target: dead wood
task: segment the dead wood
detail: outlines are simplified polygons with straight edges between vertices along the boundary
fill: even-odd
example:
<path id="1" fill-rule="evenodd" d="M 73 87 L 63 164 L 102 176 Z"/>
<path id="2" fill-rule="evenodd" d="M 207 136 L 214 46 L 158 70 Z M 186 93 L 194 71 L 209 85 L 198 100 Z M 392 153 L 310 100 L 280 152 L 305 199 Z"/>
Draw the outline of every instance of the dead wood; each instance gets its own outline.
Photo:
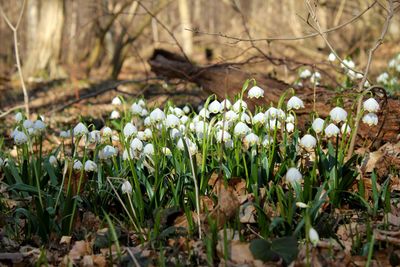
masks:
<path id="1" fill-rule="evenodd" d="M 231 99 L 239 93 L 245 80 L 250 78 L 254 78 L 259 86 L 265 90 L 265 96 L 261 99 L 247 99 L 247 96 L 244 97 L 246 101 L 252 108 L 256 105 L 265 105 L 276 104 L 284 91 L 291 87 L 291 85 L 270 76 L 260 73 L 254 73 L 250 72 L 245 69 L 246 65 L 232 63 L 216 64 L 209 66 L 200 66 L 187 61 L 184 57 L 161 49 L 157 49 L 149 60 L 150 68 L 157 76 L 164 77 L 168 79 L 179 79 L 199 85 L 205 91 L 210 94 L 215 94 L 220 100 L 228 97 Z M 362 125 L 359 134 L 360 138 L 358 144 L 365 144 L 364 141 L 369 140 L 366 145 L 370 145 L 374 139 L 374 146 L 380 146 L 382 142 L 396 142 L 400 131 L 400 103 L 399 99 L 391 98 L 380 100 L 383 107 L 379 115 L 380 121 L 377 127 L 372 128 Z M 319 116 L 324 118 L 328 116 L 330 109 L 336 105 L 336 101 L 338 97 L 342 97 L 347 109 L 351 108 L 355 98 L 353 94 L 348 93 L 340 94 L 323 86 L 319 86 L 315 88 L 315 109 Z M 305 109 L 298 112 L 300 124 L 303 126 L 310 120 L 309 115 L 313 109 L 314 89 L 310 86 L 305 86 L 300 88 L 296 88 L 296 95 L 300 97 L 305 103 Z"/>

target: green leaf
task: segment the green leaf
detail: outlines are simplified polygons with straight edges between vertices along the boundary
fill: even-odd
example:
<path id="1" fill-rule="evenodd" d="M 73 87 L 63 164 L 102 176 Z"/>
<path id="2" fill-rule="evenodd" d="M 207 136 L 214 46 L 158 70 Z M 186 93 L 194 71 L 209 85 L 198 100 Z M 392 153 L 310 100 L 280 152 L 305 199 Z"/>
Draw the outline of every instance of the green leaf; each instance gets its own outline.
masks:
<path id="1" fill-rule="evenodd" d="M 271 244 L 269 241 L 262 239 L 254 239 L 250 244 L 250 250 L 255 258 L 264 261 L 264 262 L 269 261 L 278 261 L 279 259 L 280 258 L 278 254 L 271 250 Z"/>
<path id="2" fill-rule="evenodd" d="M 271 250 L 275 252 L 288 264 L 295 260 L 297 256 L 298 252 L 297 241 L 295 237 L 293 236 L 286 236 L 288 237 L 284 237 L 273 240 L 271 246 Z"/>

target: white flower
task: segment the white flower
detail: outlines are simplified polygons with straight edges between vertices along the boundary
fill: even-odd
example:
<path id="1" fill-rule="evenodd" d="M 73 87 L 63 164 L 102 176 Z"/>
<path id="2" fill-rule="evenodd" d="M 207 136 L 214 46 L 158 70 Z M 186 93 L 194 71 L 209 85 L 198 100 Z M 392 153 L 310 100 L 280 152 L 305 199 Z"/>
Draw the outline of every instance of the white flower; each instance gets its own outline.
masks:
<path id="1" fill-rule="evenodd" d="M 140 105 L 136 103 L 133 103 L 130 108 L 132 114 L 135 115 L 142 115 L 143 107 Z"/>
<path id="2" fill-rule="evenodd" d="M 264 96 L 264 90 L 257 86 L 254 86 L 249 90 L 248 95 L 248 96 L 251 100 L 251 98 L 255 98 L 257 99 Z"/>
<path id="3" fill-rule="evenodd" d="M 300 208 L 308 208 L 309 207 L 306 203 L 302 202 L 296 202 L 296 206 Z"/>
<path id="4" fill-rule="evenodd" d="M 210 114 L 210 113 L 207 109 L 203 108 L 199 111 L 199 116 L 203 118 L 209 118 Z"/>
<path id="5" fill-rule="evenodd" d="M 330 114 L 331 119 L 335 122 L 338 123 L 342 121 L 346 121 L 347 117 L 347 113 L 343 108 L 339 107 L 336 107 L 332 109 L 329 114 Z"/>
<path id="6" fill-rule="evenodd" d="M 36 120 L 34 123 L 33 127 L 36 132 L 40 132 L 39 133 L 44 131 L 46 127 L 45 123 L 41 120 Z"/>
<path id="7" fill-rule="evenodd" d="M 90 160 L 87 160 L 85 163 L 84 170 L 87 172 L 93 172 L 97 171 L 97 164 L 94 162 Z"/>
<path id="8" fill-rule="evenodd" d="M 60 133 L 60 137 L 65 139 L 70 137 L 70 131 L 61 131 Z"/>
<path id="9" fill-rule="evenodd" d="M 152 133 L 151 129 L 147 128 L 144 130 L 144 134 L 145 140 L 150 140 L 152 137 L 153 136 Z"/>
<path id="10" fill-rule="evenodd" d="M 377 83 L 386 84 L 388 83 L 389 75 L 387 72 L 383 72 L 385 73 L 381 73 L 377 78 L 377 80 L 376 78 Z"/>
<path id="11" fill-rule="evenodd" d="M 170 134 L 171 138 L 175 139 L 181 137 L 182 134 L 181 133 L 178 129 L 174 128 L 172 130 L 171 128 Z"/>
<path id="12" fill-rule="evenodd" d="M 175 128 L 179 126 L 180 122 L 179 118 L 176 115 L 172 114 L 168 114 L 166 118 L 166 127 L 169 128 Z"/>
<path id="13" fill-rule="evenodd" d="M 108 137 L 112 135 L 112 129 L 109 127 L 104 127 L 102 131 L 102 133 L 104 137 Z"/>
<path id="14" fill-rule="evenodd" d="M 150 156 L 154 155 L 154 148 L 153 144 L 149 143 L 145 145 L 143 149 L 143 153 L 148 156 Z"/>
<path id="15" fill-rule="evenodd" d="M 74 161 L 73 168 L 74 170 L 78 171 L 82 170 L 83 166 L 82 162 L 79 160 L 75 159 Z"/>
<path id="16" fill-rule="evenodd" d="M 151 120 L 149 116 L 145 118 L 143 122 L 143 124 L 147 127 L 151 126 Z"/>
<path id="17" fill-rule="evenodd" d="M 114 110 L 115 111 L 112 111 L 110 115 L 110 119 L 119 119 L 120 117 L 120 113 L 118 111 Z"/>
<path id="18" fill-rule="evenodd" d="M 23 118 L 23 116 L 21 112 L 18 112 L 15 116 L 14 118 L 17 123 L 21 122 Z"/>
<path id="19" fill-rule="evenodd" d="M 86 126 L 82 123 L 78 123 L 74 128 L 73 131 L 73 135 L 75 136 L 79 136 L 84 135 L 88 133 L 88 130 Z"/>
<path id="20" fill-rule="evenodd" d="M 315 229 L 311 227 L 309 230 L 309 238 L 312 244 L 315 246 L 317 245 L 319 241 L 319 237 L 318 233 Z"/>
<path id="21" fill-rule="evenodd" d="M 24 121 L 23 124 L 24 128 L 28 129 L 29 128 L 33 128 L 34 126 L 33 122 L 30 120 L 28 119 Z"/>
<path id="22" fill-rule="evenodd" d="M 293 125 L 295 121 L 295 117 L 291 114 L 288 114 L 286 117 L 285 122 L 288 123 L 293 123 Z"/>
<path id="23" fill-rule="evenodd" d="M 230 101 L 227 99 L 223 100 L 221 103 L 222 109 L 230 109 L 232 105 Z"/>
<path id="24" fill-rule="evenodd" d="M 270 107 L 265 113 L 266 118 L 269 119 L 274 119 L 278 116 L 279 110 L 274 107 Z"/>
<path id="25" fill-rule="evenodd" d="M 140 115 L 140 116 L 145 117 L 148 115 L 148 110 L 147 109 L 143 109 Z"/>
<path id="26" fill-rule="evenodd" d="M 189 150 L 190 155 L 193 155 L 197 153 L 197 145 L 188 138 L 185 138 L 187 147 L 188 147 L 188 152 Z M 177 148 L 183 151 L 184 151 L 185 147 L 184 140 L 181 138 L 180 138 L 177 143 Z"/>
<path id="27" fill-rule="evenodd" d="M 309 134 L 305 134 L 300 140 L 300 145 L 305 149 L 308 151 L 310 151 L 316 147 L 317 141 L 315 137 Z"/>
<path id="28" fill-rule="evenodd" d="M 112 105 L 116 105 L 117 106 L 122 104 L 122 103 L 121 99 L 117 96 L 113 98 L 111 103 Z"/>
<path id="29" fill-rule="evenodd" d="M 239 116 L 235 111 L 231 110 L 229 112 L 228 110 L 225 114 L 225 120 L 230 121 L 236 121 L 239 117 Z"/>
<path id="30" fill-rule="evenodd" d="M 190 113 L 190 109 L 189 106 L 184 106 L 183 109 L 184 113 L 186 114 Z"/>
<path id="31" fill-rule="evenodd" d="M 378 116 L 374 113 L 369 113 L 365 115 L 364 115 L 362 119 L 363 122 L 369 126 L 375 125 L 375 127 L 378 123 Z"/>
<path id="32" fill-rule="evenodd" d="M 301 108 L 304 108 L 304 104 L 302 100 L 296 96 L 292 96 L 288 101 L 287 104 L 287 108 L 288 110 L 295 109 L 297 110 Z"/>
<path id="33" fill-rule="evenodd" d="M 16 129 L 13 133 L 13 135 L 14 141 L 16 145 L 20 145 L 24 144 L 28 141 L 28 137 L 27 136 L 24 132 L 17 130 Z"/>
<path id="34" fill-rule="evenodd" d="M 215 134 L 216 141 L 219 143 L 224 142 L 231 140 L 231 136 L 229 132 L 220 130 L 218 130 Z"/>
<path id="35" fill-rule="evenodd" d="M 135 136 L 137 133 L 137 129 L 132 123 L 128 122 L 125 126 L 123 130 L 123 135 L 124 133 L 125 138 L 127 138 L 131 136 Z"/>
<path id="36" fill-rule="evenodd" d="M 57 167 L 58 163 L 56 157 L 53 155 L 51 155 L 48 160 L 50 164 L 51 165 L 55 168 Z"/>
<path id="37" fill-rule="evenodd" d="M 103 149 L 99 151 L 99 158 L 103 160 L 108 159 L 116 155 L 117 155 L 117 149 L 112 146 L 108 145 L 106 145 Z"/>
<path id="38" fill-rule="evenodd" d="M 209 104 L 208 107 L 208 111 L 214 114 L 216 114 L 220 112 L 222 108 L 222 107 L 219 101 L 217 100 L 215 100 Z"/>
<path id="39" fill-rule="evenodd" d="M 100 131 L 96 130 L 94 130 L 90 132 L 88 136 L 88 141 L 91 143 L 100 143 L 101 141 Z"/>
<path id="40" fill-rule="evenodd" d="M 301 183 L 302 179 L 302 175 L 298 169 L 294 167 L 292 167 L 288 169 L 285 178 L 286 176 L 286 181 L 293 185 Z"/>
<path id="41" fill-rule="evenodd" d="M 175 107 L 173 110 L 173 113 L 178 117 L 182 117 L 184 115 L 184 111 L 180 108 L 179 107 Z"/>
<path id="42" fill-rule="evenodd" d="M 141 98 L 138 102 L 138 104 L 144 108 L 146 105 L 145 101 L 142 99 Z"/>
<path id="43" fill-rule="evenodd" d="M 266 125 L 266 129 L 270 130 L 281 129 L 281 123 L 280 121 L 275 119 L 270 119 L 272 120 L 267 121 Z"/>
<path id="44" fill-rule="evenodd" d="M 245 113 L 242 113 L 240 120 L 243 122 L 245 122 L 249 124 L 251 123 L 251 119 L 249 115 Z"/>
<path id="45" fill-rule="evenodd" d="M 321 78 L 321 74 L 318 72 L 314 72 L 310 78 L 311 83 L 315 83 L 318 84 L 318 82 Z"/>
<path id="46" fill-rule="evenodd" d="M 334 53 L 330 53 L 328 57 L 328 61 L 333 62 L 336 60 L 336 57 Z"/>
<path id="47" fill-rule="evenodd" d="M 248 133 L 250 134 L 246 135 L 243 141 L 245 144 L 245 145 L 249 146 L 258 145 L 259 143 L 259 138 L 256 134 L 252 133 Z"/>
<path id="48" fill-rule="evenodd" d="M 241 111 L 245 111 L 247 108 L 247 103 L 244 101 L 239 99 L 239 100 L 236 101 L 232 108 L 233 108 L 233 110 L 237 113 L 239 113 Z"/>
<path id="49" fill-rule="evenodd" d="M 182 124 L 186 124 L 189 119 L 189 117 L 185 115 L 183 115 L 182 117 L 181 115 L 180 121 Z"/>
<path id="50" fill-rule="evenodd" d="M 143 147 L 143 145 L 142 141 L 137 138 L 135 138 L 131 141 L 130 146 L 130 148 L 134 151 L 138 151 L 138 152 L 142 151 Z"/>
<path id="51" fill-rule="evenodd" d="M 354 69 L 355 67 L 355 63 L 350 59 L 344 59 L 342 64 L 341 62 L 341 67 L 347 70 L 347 69 L 351 68 L 349 69 Z"/>
<path id="52" fill-rule="evenodd" d="M 161 150 L 164 155 L 168 156 L 172 156 L 172 154 L 171 150 L 167 147 L 162 147 L 162 149 Z"/>
<path id="53" fill-rule="evenodd" d="M 166 117 L 164 112 L 161 109 L 157 108 L 153 110 L 150 114 L 150 120 L 152 123 L 156 123 L 164 121 Z"/>
<path id="54" fill-rule="evenodd" d="M 342 125 L 341 128 L 341 132 L 343 135 L 347 135 L 345 134 L 349 135 L 351 133 L 351 129 L 349 125 L 346 123 Z"/>
<path id="55" fill-rule="evenodd" d="M 305 69 L 301 71 L 299 75 L 300 78 L 305 79 L 306 79 L 312 75 L 310 70 L 306 69 Z"/>
<path id="56" fill-rule="evenodd" d="M 146 139 L 145 138 L 144 131 L 138 131 L 137 136 L 138 139 L 142 141 Z"/>
<path id="57" fill-rule="evenodd" d="M 328 138 L 333 136 L 337 136 L 339 134 L 340 130 L 335 124 L 332 123 L 330 124 L 326 127 L 324 133 L 325 131 L 325 134 Z"/>
<path id="58" fill-rule="evenodd" d="M 246 124 L 242 122 L 238 122 L 234 128 L 234 134 L 237 136 L 243 136 L 247 135 L 250 131 L 250 129 Z"/>
<path id="59" fill-rule="evenodd" d="M 295 127 L 293 123 L 286 123 L 286 130 L 287 132 L 292 133 L 293 132 Z"/>
<path id="60" fill-rule="evenodd" d="M 129 181 L 126 180 L 123 184 L 122 182 L 121 190 L 123 194 L 129 194 L 127 195 L 131 194 L 133 189 L 132 186 Z"/>
<path id="61" fill-rule="evenodd" d="M 313 121 L 312 126 L 313 130 L 318 134 L 322 132 L 323 130 L 324 124 L 324 120 L 320 118 L 317 118 Z"/>
<path id="62" fill-rule="evenodd" d="M 371 113 L 375 113 L 376 112 L 380 109 L 379 104 L 374 98 L 370 98 L 365 101 L 364 101 L 363 105 L 364 109 L 365 110 Z"/>
<path id="63" fill-rule="evenodd" d="M 253 125 L 256 124 L 261 124 L 261 125 L 265 124 L 266 120 L 266 117 L 264 113 L 262 112 L 260 112 L 256 114 L 253 118 Z"/>

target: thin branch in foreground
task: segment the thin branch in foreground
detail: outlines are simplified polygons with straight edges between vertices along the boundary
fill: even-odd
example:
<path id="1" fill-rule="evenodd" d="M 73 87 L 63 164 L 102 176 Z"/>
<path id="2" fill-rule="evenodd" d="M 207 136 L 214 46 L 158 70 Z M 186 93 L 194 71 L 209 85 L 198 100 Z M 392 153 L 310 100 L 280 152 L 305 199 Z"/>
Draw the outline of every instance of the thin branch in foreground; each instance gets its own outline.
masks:
<path id="1" fill-rule="evenodd" d="M 13 33 L 14 45 L 14 49 L 17 67 L 23 92 L 24 96 L 24 103 L 26 115 L 29 119 L 29 98 L 22 72 L 22 70 L 19 53 L 18 44 L 18 36 L 17 34 L 24 10 L 26 1 L 24 0 L 23 1 L 23 2 L 19 16 L 17 22 L 14 26 L 9 19 L 5 13 L 0 3 L 0 12 L 3 18 L 6 22 L 8 26 L 12 31 Z"/>

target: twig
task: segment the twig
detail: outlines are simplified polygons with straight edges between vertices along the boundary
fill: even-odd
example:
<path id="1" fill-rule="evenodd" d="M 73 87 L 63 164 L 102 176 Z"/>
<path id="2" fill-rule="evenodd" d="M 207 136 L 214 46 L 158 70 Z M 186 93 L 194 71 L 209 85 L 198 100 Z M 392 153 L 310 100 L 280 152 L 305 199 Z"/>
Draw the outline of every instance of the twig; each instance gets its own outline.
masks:
<path id="1" fill-rule="evenodd" d="M 0 115 L 0 118 L 4 117 L 10 113 L 18 109 L 23 108 L 26 106 L 24 105 L 18 105 L 16 106 L 15 106 L 9 109 L 4 112 L 3 111 Z"/>
<path id="2" fill-rule="evenodd" d="M 20 59 L 19 54 L 18 43 L 18 39 L 17 32 L 21 21 L 25 6 L 26 1 L 24 0 L 23 1 L 23 2 L 19 16 L 17 22 L 14 26 L 8 18 L 4 12 L 4 11 L 1 5 L 0 6 L 0 12 L 2 16 L 6 22 L 8 26 L 12 31 L 13 32 L 14 46 L 16 61 L 18 71 L 23 92 L 24 96 L 24 103 L 25 107 L 26 115 L 29 119 L 29 98 L 27 90 L 25 84 L 22 71 Z"/>
<path id="3" fill-rule="evenodd" d="M 272 37 L 260 38 L 241 38 L 224 34 L 219 32 L 220 33 L 211 33 L 199 31 L 198 29 L 186 29 L 192 31 L 197 34 L 202 34 L 206 35 L 217 36 L 235 41 L 236 43 L 243 42 L 258 42 L 265 41 L 269 42 L 278 41 L 294 41 L 316 37 L 320 34 L 316 32 L 297 37 L 295 36 Z M 323 35 L 340 29 L 350 24 L 362 16 L 374 6 L 378 2 L 376 0 L 362 11 L 351 19 L 335 27 L 323 31 Z"/>
<path id="4" fill-rule="evenodd" d="M 376 40 L 375 45 L 371 48 L 369 52 L 367 64 L 364 73 L 363 77 L 358 87 L 358 91 L 361 93 L 364 89 L 364 85 L 367 79 L 367 76 L 369 72 L 374 53 L 383 42 L 385 36 L 389 28 L 391 20 L 392 20 L 394 12 L 394 7 L 393 0 L 389 0 L 389 6 L 387 15 L 380 37 Z M 362 109 L 363 99 L 363 94 L 361 94 L 358 100 L 357 104 L 357 108 L 355 122 L 354 132 L 352 136 L 347 157 L 349 157 L 353 154 L 355 145 L 360 122 Z"/>

